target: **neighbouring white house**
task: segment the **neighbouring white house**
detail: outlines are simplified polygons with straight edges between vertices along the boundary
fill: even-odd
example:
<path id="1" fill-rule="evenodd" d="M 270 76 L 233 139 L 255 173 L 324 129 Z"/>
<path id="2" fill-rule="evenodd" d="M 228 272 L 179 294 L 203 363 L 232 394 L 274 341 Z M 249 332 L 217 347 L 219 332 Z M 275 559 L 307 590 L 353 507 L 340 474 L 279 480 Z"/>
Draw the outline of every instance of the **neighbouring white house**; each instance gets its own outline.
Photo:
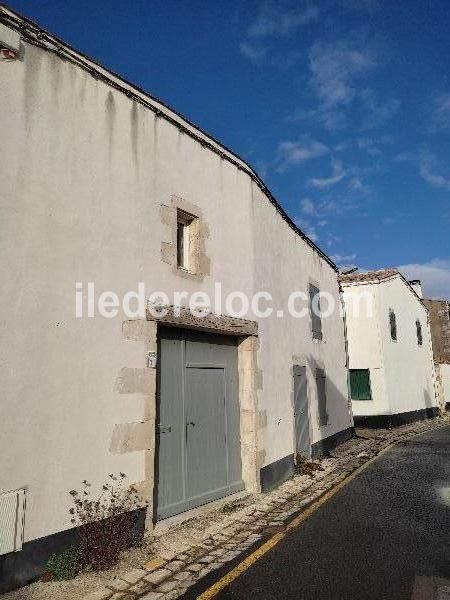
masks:
<path id="1" fill-rule="evenodd" d="M 428 311 L 422 300 L 420 290 L 405 279 L 395 268 L 374 271 L 341 275 L 340 279 L 345 309 L 348 345 L 350 393 L 355 424 L 381 426 L 390 426 L 437 415 L 438 407 Z"/>
<path id="2" fill-rule="evenodd" d="M 111 473 L 124 472 L 149 504 L 144 516 L 147 529 L 168 517 L 244 490 L 258 492 L 273 488 L 292 474 L 297 453 L 316 457 L 352 435 L 353 423 L 349 400 L 344 318 L 338 309 L 325 318 L 312 310 L 315 299 L 324 291 L 338 307 L 341 302 L 337 267 L 290 219 L 255 172 L 245 161 L 173 110 L 9 9 L 0 8 L 0 191 L 1 212 L 0 227 L 0 297 L 4 316 L 0 338 L 0 369 L 3 388 L 0 421 L 0 592 L 38 576 L 48 555 L 72 539 L 69 490 L 78 489 L 85 478 L 99 489 Z M 175 295 L 191 296 L 199 292 L 228 300 L 207 316 L 193 315 L 184 303 L 176 310 Z M 169 309 L 162 315 L 151 302 L 144 313 L 131 315 L 125 304 L 135 307 L 141 282 L 146 291 L 166 294 Z M 303 293 L 307 309 L 302 318 L 286 308 L 293 291 Z M 242 315 L 236 291 L 252 301 Z M 262 309 L 273 307 L 271 314 L 261 315 L 253 303 L 256 296 Z"/>
<path id="3" fill-rule="evenodd" d="M 433 351 L 440 408 L 445 411 L 450 409 L 450 300 L 424 299 L 424 303 L 429 311 Z"/>

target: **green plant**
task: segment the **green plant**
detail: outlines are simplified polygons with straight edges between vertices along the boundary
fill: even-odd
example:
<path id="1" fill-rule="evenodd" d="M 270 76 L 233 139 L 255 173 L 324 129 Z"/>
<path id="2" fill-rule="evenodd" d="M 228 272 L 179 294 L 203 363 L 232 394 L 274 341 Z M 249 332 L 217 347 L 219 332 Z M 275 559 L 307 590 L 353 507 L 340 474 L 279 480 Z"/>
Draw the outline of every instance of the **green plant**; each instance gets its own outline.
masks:
<path id="1" fill-rule="evenodd" d="M 309 460 L 297 452 L 295 462 L 295 473 L 298 475 L 307 475 L 313 477 L 316 471 L 322 471 L 325 469 L 317 462 Z"/>
<path id="2" fill-rule="evenodd" d="M 81 566 L 80 561 L 81 555 L 79 547 L 71 545 L 66 547 L 62 551 L 54 553 L 50 556 L 45 566 L 45 573 L 50 573 L 52 579 L 59 581 L 72 579 L 79 573 Z"/>
<path id="3" fill-rule="evenodd" d="M 101 570 L 109 567 L 117 561 L 119 553 L 136 542 L 136 524 L 138 517 L 138 509 L 145 505 L 134 487 L 125 485 L 126 474 L 121 473 L 117 476 L 110 474 L 108 482 L 102 486 L 101 492 L 97 495 L 92 495 L 91 484 L 85 480 L 81 492 L 74 490 L 70 491 L 75 506 L 70 511 L 72 524 L 78 527 L 82 565 L 95 570 Z"/>
<path id="4" fill-rule="evenodd" d="M 222 506 L 221 511 L 224 514 L 230 514 L 244 507 L 244 504 L 234 503 L 227 503 Z"/>

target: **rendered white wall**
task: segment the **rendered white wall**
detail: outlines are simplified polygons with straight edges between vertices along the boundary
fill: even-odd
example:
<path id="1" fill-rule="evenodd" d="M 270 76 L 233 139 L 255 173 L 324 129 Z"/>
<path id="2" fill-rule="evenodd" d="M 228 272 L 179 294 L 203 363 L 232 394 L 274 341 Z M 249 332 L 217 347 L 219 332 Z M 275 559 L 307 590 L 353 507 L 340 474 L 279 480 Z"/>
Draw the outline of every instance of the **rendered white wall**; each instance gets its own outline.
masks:
<path id="1" fill-rule="evenodd" d="M 364 294 L 368 294 L 372 297 L 374 310 L 371 318 L 366 315 L 355 319 L 347 309 L 347 325 L 349 349 L 349 368 L 369 368 L 370 372 L 373 397 L 373 401 L 352 401 L 353 412 L 354 416 L 365 416 L 403 413 L 435 407 L 436 403 L 430 332 L 428 322 L 426 309 L 411 289 L 398 276 L 378 283 L 343 284 L 343 295 L 346 308 L 357 298 Z M 392 307 L 396 315 L 398 341 L 391 341 L 389 322 L 389 311 Z M 420 347 L 417 342 L 416 329 L 416 319 L 420 320 L 422 327 L 423 343 Z"/>
<path id="2" fill-rule="evenodd" d="M 100 486 L 111 472 L 125 471 L 132 482 L 144 479 L 143 452 L 114 455 L 108 451 L 114 425 L 142 419 L 145 399 L 139 394 L 125 395 L 117 393 L 117 380 L 122 366 L 145 366 L 143 347 L 122 341 L 122 314 L 115 318 L 75 319 L 75 282 L 95 282 L 96 293 L 111 290 L 121 296 L 143 280 L 150 291 L 203 290 L 213 295 L 215 281 L 222 281 L 224 294 L 237 289 L 251 296 L 256 289 L 270 290 L 282 305 L 291 289 L 307 289 L 309 278 L 338 299 L 337 273 L 288 227 L 247 175 L 145 108 L 57 56 L 25 43 L 23 60 L 2 63 L 0 70 L 0 134 L 6 148 L 0 163 L 1 214 L 0 225 L 0 301 L 5 310 L 0 340 L 0 374 L 3 385 L 0 421 L 0 492 L 23 487 L 28 488 L 25 542 L 69 527 L 69 489 L 78 488 L 84 478 Z M 260 321 L 259 367 L 263 370 L 263 387 L 259 396 L 259 408 L 267 412 L 267 424 L 262 434 L 266 464 L 293 452 L 292 373 L 293 355 L 300 355 L 309 365 L 315 360 L 324 364 L 329 382 L 330 425 L 320 430 L 317 424 L 314 385 L 311 392 L 312 442 L 352 425 L 347 406 L 346 374 L 342 320 L 337 316 L 324 322 L 324 342 L 312 341 L 308 320 L 272 319 Z M 174 193 L 199 206 L 211 231 L 206 250 L 211 260 L 211 275 L 200 282 L 180 278 L 160 259 L 161 243 L 168 234 L 160 218 L 160 204 L 167 203 Z"/>
<path id="3" fill-rule="evenodd" d="M 380 288 L 379 319 L 383 352 L 385 360 L 387 391 L 392 412 L 394 414 L 436 407 L 436 401 L 434 381 L 434 369 L 432 353 L 431 340 L 427 311 L 418 298 L 399 277 L 381 283 Z M 389 309 L 393 309 L 396 315 L 397 329 L 397 342 L 392 341 L 390 336 L 389 319 Z M 422 327 L 423 342 L 422 346 L 418 346 L 416 331 L 416 319 L 420 320 Z"/>
<path id="4" fill-rule="evenodd" d="M 346 313 L 347 334 L 350 369 L 369 369 L 372 396 L 372 400 L 360 401 L 352 400 L 352 411 L 355 416 L 368 416 L 388 414 L 390 410 L 387 394 L 384 364 L 384 357 L 382 351 L 380 325 L 378 316 L 379 292 L 379 286 L 367 284 L 359 285 L 344 285 L 342 287 L 342 292 Z"/>
<path id="5" fill-rule="evenodd" d="M 260 408 L 266 411 L 267 427 L 263 434 L 265 438 L 266 465 L 293 451 L 292 398 L 292 364 L 299 364 L 307 367 L 311 438 L 312 443 L 352 426 L 352 418 L 349 412 L 343 318 L 337 309 L 330 317 L 322 319 L 323 340 L 312 339 L 310 318 L 296 318 L 287 314 L 287 298 L 293 290 L 308 292 L 310 283 L 331 294 L 338 309 L 340 302 L 339 289 L 335 271 L 276 217 L 274 206 L 267 203 L 259 190 L 254 189 L 253 213 L 255 270 L 255 285 L 257 290 L 266 290 L 272 294 L 275 308 L 284 310 L 283 318 L 277 317 L 276 312 L 268 319 L 261 320 L 259 327 L 262 341 L 259 354 L 260 367 L 263 372 L 263 389 L 260 395 Z M 317 367 L 325 369 L 327 381 L 327 398 L 329 421 L 326 426 L 319 427 L 315 378 L 315 371 Z M 300 302 L 296 306 L 299 311 L 305 305 Z"/>

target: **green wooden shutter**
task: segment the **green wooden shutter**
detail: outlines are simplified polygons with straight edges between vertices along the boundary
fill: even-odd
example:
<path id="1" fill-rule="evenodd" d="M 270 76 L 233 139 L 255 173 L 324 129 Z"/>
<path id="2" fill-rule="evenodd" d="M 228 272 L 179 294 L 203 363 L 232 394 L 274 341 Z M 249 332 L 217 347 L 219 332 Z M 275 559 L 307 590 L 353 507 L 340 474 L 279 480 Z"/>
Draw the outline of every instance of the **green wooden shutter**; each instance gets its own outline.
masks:
<path id="1" fill-rule="evenodd" d="M 351 396 L 352 400 L 372 400 L 370 381 L 370 373 L 369 369 L 350 369 L 350 388 Z"/>

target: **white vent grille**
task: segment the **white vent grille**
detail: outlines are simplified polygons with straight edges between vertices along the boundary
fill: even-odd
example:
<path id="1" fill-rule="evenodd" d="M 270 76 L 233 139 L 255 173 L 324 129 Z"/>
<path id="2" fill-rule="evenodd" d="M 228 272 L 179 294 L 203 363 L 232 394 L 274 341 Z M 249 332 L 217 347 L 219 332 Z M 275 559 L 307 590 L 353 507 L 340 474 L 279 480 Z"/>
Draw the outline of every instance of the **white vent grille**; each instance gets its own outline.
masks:
<path id="1" fill-rule="evenodd" d="M 14 491 L 0 494 L 0 555 L 18 551 L 22 549 L 23 539 L 24 514 L 25 506 L 25 490 L 21 489 Z"/>

